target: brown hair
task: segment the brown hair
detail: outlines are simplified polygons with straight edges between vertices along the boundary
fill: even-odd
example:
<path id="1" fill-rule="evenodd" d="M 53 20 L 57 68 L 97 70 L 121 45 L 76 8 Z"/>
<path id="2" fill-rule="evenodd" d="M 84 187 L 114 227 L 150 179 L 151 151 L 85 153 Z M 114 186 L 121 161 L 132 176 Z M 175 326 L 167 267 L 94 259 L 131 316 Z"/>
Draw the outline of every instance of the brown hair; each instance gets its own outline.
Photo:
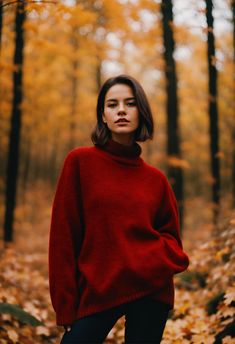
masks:
<path id="1" fill-rule="evenodd" d="M 104 103 L 106 94 L 111 87 L 117 84 L 123 84 L 127 85 L 132 89 L 136 102 L 139 113 L 139 125 L 134 134 L 134 141 L 145 141 L 153 138 L 154 128 L 153 118 L 151 109 L 146 95 L 142 87 L 137 80 L 130 76 L 126 75 L 120 75 L 115 77 L 107 79 L 101 88 L 98 97 L 96 110 L 97 116 L 97 122 L 91 134 L 91 139 L 94 144 L 104 145 L 111 136 L 111 133 L 107 126 L 103 121 L 102 116 L 104 109 Z"/>

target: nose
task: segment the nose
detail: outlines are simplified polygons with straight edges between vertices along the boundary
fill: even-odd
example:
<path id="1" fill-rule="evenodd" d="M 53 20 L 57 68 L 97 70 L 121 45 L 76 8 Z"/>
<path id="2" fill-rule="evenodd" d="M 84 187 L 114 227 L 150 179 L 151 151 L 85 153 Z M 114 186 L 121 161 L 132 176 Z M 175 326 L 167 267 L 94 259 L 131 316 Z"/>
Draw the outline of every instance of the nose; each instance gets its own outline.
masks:
<path id="1" fill-rule="evenodd" d="M 119 102 L 118 110 L 118 114 L 123 113 L 125 113 L 125 109 L 124 104 L 123 102 Z"/>

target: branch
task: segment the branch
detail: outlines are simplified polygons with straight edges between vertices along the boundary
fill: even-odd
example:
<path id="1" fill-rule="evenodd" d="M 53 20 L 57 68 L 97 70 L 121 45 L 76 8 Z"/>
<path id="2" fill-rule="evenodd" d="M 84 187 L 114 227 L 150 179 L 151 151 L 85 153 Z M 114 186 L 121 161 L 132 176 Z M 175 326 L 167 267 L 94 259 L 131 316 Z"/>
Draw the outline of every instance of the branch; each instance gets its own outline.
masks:
<path id="1" fill-rule="evenodd" d="M 27 6 L 28 3 L 48 3 L 57 4 L 58 2 L 59 1 L 47 0 L 32 0 L 28 1 L 22 0 L 17 0 L 13 1 L 10 1 L 1 5 L 0 6 L 2 8 L 6 6 L 20 2 L 24 2 Z"/>

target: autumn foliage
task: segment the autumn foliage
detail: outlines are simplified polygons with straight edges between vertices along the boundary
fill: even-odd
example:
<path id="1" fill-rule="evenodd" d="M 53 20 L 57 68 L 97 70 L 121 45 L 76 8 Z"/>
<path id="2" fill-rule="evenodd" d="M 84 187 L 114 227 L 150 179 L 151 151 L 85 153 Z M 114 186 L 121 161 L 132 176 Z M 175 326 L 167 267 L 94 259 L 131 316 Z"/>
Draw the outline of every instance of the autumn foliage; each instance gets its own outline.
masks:
<path id="1" fill-rule="evenodd" d="M 4 6 L 2 11 L 0 77 L 0 230 L 0 344 L 21 344 L 58 343 L 64 329 L 55 326 L 55 315 L 51 305 L 48 287 L 47 255 L 50 214 L 55 185 L 63 161 L 68 151 L 75 146 L 91 145 L 90 133 L 95 123 L 95 110 L 97 94 L 101 84 L 108 77 L 121 73 L 131 74 L 144 86 L 153 110 L 156 133 L 153 141 L 141 144 L 144 160 L 166 172 L 168 166 L 183 169 L 184 217 L 183 242 L 191 263 L 187 272 L 176 276 L 176 300 L 175 309 L 168 320 L 162 344 L 235 344 L 235 285 L 234 281 L 235 259 L 234 177 L 235 147 L 234 81 L 233 76 L 234 68 L 233 25 L 232 8 L 234 1 L 214 1 L 216 54 L 210 58 L 218 73 L 219 149 L 217 156 L 220 162 L 221 182 L 221 198 L 219 222 L 216 228 L 212 222 L 212 216 L 215 206 L 211 201 L 211 190 L 215 181 L 210 172 L 208 100 L 213 101 L 208 94 L 207 85 L 208 80 L 206 47 L 207 33 L 212 29 L 205 26 L 205 1 L 174 0 L 174 21 L 170 22 L 175 41 L 174 59 L 176 64 L 181 158 L 167 155 L 166 112 L 166 80 L 164 74 L 164 50 L 160 1 L 146 0 L 121 0 L 25 1 L 26 15 L 23 27 L 25 38 L 24 50 L 23 83 L 22 120 L 16 207 L 14 221 L 14 242 L 6 249 L 3 242 L 3 222 L 5 207 L 6 172 L 13 93 L 13 74 L 19 67 L 13 63 L 15 33 L 14 28 L 16 1 L 0 1 Z M 121 318 L 107 338 L 106 343 L 123 343 L 124 319 Z"/>
<path id="2" fill-rule="evenodd" d="M 163 344 L 209 344 L 217 343 L 230 344 L 234 343 L 235 291 L 234 281 L 235 261 L 235 247 L 234 243 L 235 227 L 235 218 L 233 217 L 229 223 L 205 243 L 198 242 L 190 256 L 191 264 L 188 271 L 179 275 L 175 278 L 176 284 L 176 302 L 174 311 L 168 320 L 164 335 Z M 58 343 L 63 331 L 55 325 L 55 316 L 50 303 L 48 286 L 47 265 L 47 255 L 43 252 L 23 254 L 14 248 L 10 248 L 1 251 L 0 270 L 0 311 L 2 302 L 18 306 L 41 322 L 35 326 L 30 325 L 29 321 L 24 323 L 21 316 L 12 315 L 7 312 L 0 315 L 0 344 L 13 343 L 35 344 L 40 343 Z M 124 319 L 121 317 L 107 339 L 106 343 L 123 343 L 124 325 Z"/>
<path id="3" fill-rule="evenodd" d="M 176 278 L 177 289 L 176 292 L 176 302 L 175 311 L 172 317 L 168 322 L 165 334 L 165 338 L 162 344 L 175 343 L 183 344 L 190 343 L 200 344 L 209 343 L 234 343 L 235 329 L 235 287 L 234 282 L 235 260 L 235 247 L 234 243 L 235 227 L 235 221 L 234 217 L 231 221 L 212 236 L 212 238 L 203 243 L 198 242 L 190 256 L 191 262 L 189 269 L 185 272 Z"/>

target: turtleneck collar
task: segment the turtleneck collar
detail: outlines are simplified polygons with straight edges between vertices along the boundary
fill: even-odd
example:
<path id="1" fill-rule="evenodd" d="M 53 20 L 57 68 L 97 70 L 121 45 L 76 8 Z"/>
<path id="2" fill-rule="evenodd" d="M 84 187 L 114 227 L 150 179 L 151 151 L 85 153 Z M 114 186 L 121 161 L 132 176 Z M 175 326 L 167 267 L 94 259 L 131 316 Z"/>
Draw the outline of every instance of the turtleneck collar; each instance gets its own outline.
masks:
<path id="1" fill-rule="evenodd" d="M 96 145 L 97 147 L 106 152 L 112 155 L 118 162 L 137 165 L 140 163 L 142 159 L 140 157 L 142 150 L 141 146 L 136 142 L 134 142 L 131 146 L 125 145 L 113 140 L 111 137 L 104 145 Z"/>
<path id="2" fill-rule="evenodd" d="M 125 145 L 113 140 L 111 137 L 102 148 L 108 152 L 115 155 L 123 157 L 131 158 L 135 158 L 139 157 L 142 151 L 141 146 L 137 143 L 135 142 L 131 145 Z"/>

